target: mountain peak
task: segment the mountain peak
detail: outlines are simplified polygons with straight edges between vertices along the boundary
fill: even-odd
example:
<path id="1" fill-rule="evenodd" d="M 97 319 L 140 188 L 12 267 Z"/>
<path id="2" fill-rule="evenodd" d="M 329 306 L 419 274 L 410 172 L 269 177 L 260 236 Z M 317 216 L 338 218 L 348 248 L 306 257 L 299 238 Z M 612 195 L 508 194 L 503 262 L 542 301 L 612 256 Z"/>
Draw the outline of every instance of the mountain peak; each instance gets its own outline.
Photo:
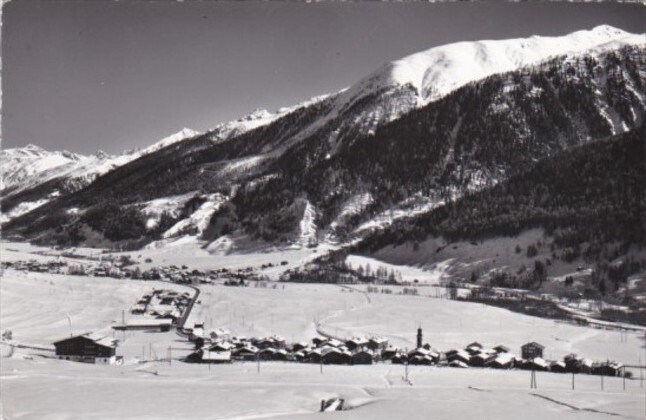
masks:
<path id="1" fill-rule="evenodd" d="M 500 40 L 464 41 L 435 47 L 388 63 L 366 80 L 369 84 L 411 86 L 417 90 L 420 102 L 424 104 L 438 99 L 458 88 L 476 80 L 480 80 L 494 74 L 506 72 L 536 64 L 556 56 L 568 54 L 579 54 L 596 51 L 611 43 L 628 44 L 644 44 L 644 34 L 636 35 L 608 25 L 601 25 L 589 30 L 584 30 L 557 37 L 531 36 L 533 37 Z"/>

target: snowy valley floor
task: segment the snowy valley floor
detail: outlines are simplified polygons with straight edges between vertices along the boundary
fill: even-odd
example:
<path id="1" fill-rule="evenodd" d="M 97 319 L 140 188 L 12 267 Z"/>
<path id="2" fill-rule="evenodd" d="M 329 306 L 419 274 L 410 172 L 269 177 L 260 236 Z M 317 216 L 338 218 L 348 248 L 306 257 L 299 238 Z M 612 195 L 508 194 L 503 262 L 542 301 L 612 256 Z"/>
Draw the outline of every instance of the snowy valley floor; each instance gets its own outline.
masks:
<path id="1" fill-rule="evenodd" d="M 186 364 L 177 360 L 190 352 L 191 344 L 174 332 L 132 332 L 114 334 L 121 342 L 116 352 L 126 360 L 123 366 L 95 366 L 51 359 L 52 351 L 18 348 L 0 345 L 2 412 L 5 419 L 214 418 L 254 419 L 259 418 L 305 418 L 326 417 L 370 419 L 555 418 L 644 418 L 646 396 L 639 380 L 628 380 L 624 392 L 621 378 L 604 378 L 604 391 L 597 376 L 576 375 L 576 390 L 571 390 L 571 375 L 538 373 L 538 389 L 529 389 L 530 372 L 410 366 L 412 386 L 402 381 L 404 366 L 381 363 L 370 366 L 324 366 L 321 374 L 319 365 L 275 362 L 253 363 L 211 366 Z M 219 285 L 204 285 L 188 323 L 205 320 L 207 327 L 227 327 L 237 334 L 259 336 L 279 333 L 289 341 L 310 340 L 318 330 L 345 338 L 357 334 L 380 334 L 402 347 L 412 347 L 416 327 L 421 321 L 426 340 L 441 351 L 463 346 L 475 339 L 488 346 L 506 344 L 517 354 L 520 344 L 534 339 L 546 345 L 546 357 L 558 359 L 571 351 L 598 360 L 613 359 L 636 364 L 644 360 L 642 335 L 582 327 L 528 316 L 481 305 L 433 298 L 433 288 L 420 288 L 421 296 L 393 294 L 366 294 L 363 287 L 346 288 L 332 285 L 278 284 L 265 287 L 227 287 Z M 113 334 L 110 325 L 118 322 L 141 295 L 157 287 L 191 290 L 167 283 L 28 273 L 6 270 L 0 282 L 0 314 L 1 330 L 12 329 L 14 343 L 49 348 L 54 340 L 70 335 L 68 315 L 75 333 L 91 331 Z M 349 411 L 318 414 L 320 399 L 336 396 L 346 399 Z M 167 357 L 170 346 L 173 362 L 153 360 Z"/>

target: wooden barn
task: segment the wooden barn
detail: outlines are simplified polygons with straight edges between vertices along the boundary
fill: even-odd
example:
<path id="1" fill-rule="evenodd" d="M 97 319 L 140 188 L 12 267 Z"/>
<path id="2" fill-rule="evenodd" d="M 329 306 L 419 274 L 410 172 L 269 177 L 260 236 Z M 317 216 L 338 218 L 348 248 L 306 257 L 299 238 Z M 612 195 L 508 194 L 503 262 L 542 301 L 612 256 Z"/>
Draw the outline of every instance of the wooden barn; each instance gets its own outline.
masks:
<path id="1" fill-rule="evenodd" d="M 391 359 L 391 363 L 394 364 L 404 364 L 408 362 L 408 358 L 406 354 L 407 353 L 396 353 Z"/>
<path id="2" fill-rule="evenodd" d="M 371 352 L 364 350 L 360 350 L 352 354 L 351 358 L 352 364 L 372 364 L 373 362 L 373 355 Z"/>
<path id="3" fill-rule="evenodd" d="M 383 338 L 377 337 L 371 337 L 367 343 L 367 347 L 371 350 L 375 352 L 385 350 L 388 346 L 388 340 Z"/>
<path id="4" fill-rule="evenodd" d="M 531 342 L 521 346 L 521 357 L 524 359 L 542 358 L 543 354 L 544 346 L 536 342 Z"/>
<path id="5" fill-rule="evenodd" d="M 507 353 L 501 353 L 490 359 L 485 362 L 485 366 L 496 369 L 510 369 L 514 367 L 515 357 Z"/>
<path id="6" fill-rule="evenodd" d="M 399 351 L 399 349 L 395 347 L 390 347 L 386 348 L 381 351 L 381 356 L 382 360 L 389 360 L 396 355 Z"/>
<path id="7" fill-rule="evenodd" d="M 352 364 L 352 357 L 350 353 L 346 351 L 335 348 L 330 348 L 324 352 L 322 357 L 323 363 L 328 364 Z"/>
<path id="8" fill-rule="evenodd" d="M 74 336 L 52 343 L 55 347 L 55 353 L 58 359 L 89 363 L 112 364 L 116 363 L 116 344 L 112 338 L 95 335 L 90 333 Z"/>
<path id="9" fill-rule="evenodd" d="M 450 363 L 456 361 L 457 361 L 461 362 L 465 364 L 469 364 L 470 358 L 471 357 L 469 353 L 463 350 L 452 350 L 446 353 L 446 355 L 447 361 Z"/>
<path id="10" fill-rule="evenodd" d="M 483 353 L 479 353 L 472 355 L 469 360 L 469 365 L 475 367 L 483 367 L 489 362 L 495 359 L 495 356 Z"/>
<path id="11" fill-rule="evenodd" d="M 232 357 L 237 360 L 246 360 L 244 361 L 256 360 L 258 351 L 258 349 L 252 346 L 242 346 L 232 350 Z"/>
<path id="12" fill-rule="evenodd" d="M 521 366 L 521 369 L 526 370 L 547 371 L 549 367 L 548 363 L 540 357 L 537 357 L 532 359 L 524 361 Z"/>

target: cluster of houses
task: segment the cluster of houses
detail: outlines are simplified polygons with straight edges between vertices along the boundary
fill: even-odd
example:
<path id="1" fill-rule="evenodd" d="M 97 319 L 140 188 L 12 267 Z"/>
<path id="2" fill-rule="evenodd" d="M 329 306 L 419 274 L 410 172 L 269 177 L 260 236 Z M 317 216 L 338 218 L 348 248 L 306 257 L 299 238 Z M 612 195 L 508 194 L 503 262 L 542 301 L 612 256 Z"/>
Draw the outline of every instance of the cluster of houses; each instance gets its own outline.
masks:
<path id="1" fill-rule="evenodd" d="M 195 343 L 195 351 L 188 356 L 186 361 L 196 363 L 228 363 L 235 360 L 248 361 L 267 360 L 327 364 L 338 364 L 355 365 L 389 361 L 394 364 L 425 365 L 433 365 L 460 368 L 477 367 L 499 369 L 518 369 L 567 373 L 581 373 L 612 376 L 621 376 L 626 374 L 621 363 L 613 362 L 596 362 L 571 354 L 565 357 L 563 361 L 548 361 L 543 358 L 544 346 L 534 341 L 521 346 L 521 357 L 511 353 L 509 348 L 502 345 L 491 348 L 486 348 L 478 342 L 471 343 L 464 348 L 441 352 L 423 342 L 421 329 L 418 330 L 417 347 L 409 351 L 389 345 L 388 340 L 378 337 L 355 337 L 345 341 L 329 338 L 316 337 L 310 343 L 306 342 L 287 344 L 283 338 L 276 336 L 261 338 L 234 337 L 226 330 L 215 331 L 204 335 L 203 324 L 197 324 L 188 338 Z"/>
<path id="2" fill-rule="evenodd" d="M 130 309 L 131 316 L 128 321 L 122 325 L 116 325 L 112 327 L 117 330 L 126 329 L 158 329 L 162 331 L 168 331 L 184 314 L 191 300 L 191 295 L 187 292 L 181 293 L 175 290 L 161 289 L 155 289 L 150 293 L 144 294 Z"/>
<path id="3" fill-rule="evenodd" d="M 64 260 L 59 260 L 39 261 L 35 260 L 21 261 L 2 261 L 2 268 L 10 268 L 21 271 L 27 271 L 54 274 L 61 274 L 85 276 L 98 277 L 125 278 L 130 278 L 135 270 L 125 266 L 125 262 L 117 261 L 102 261 L 97 263 L 87 264 L 77 263 L 79 264 L 70 264 Z"/>
<path id="4" fill-rule="evenodd" d="M 210 270 L 204 270 L 190 269 L 185 265 L 180 266 L 172 265 L 160 267 L 154 267 L 144 270 L 132 265 L 133 261 L 129 259 L 110 259 L 106 258 L 96 262 L 71 264 L 64 260 L 53 260 L 42 262 L 34 260 L 24 261 L 2 261 L 2 268 L 10 268 L 22 271 L 28 271 L 55 274 L 60 274 L 99 277 L 105 277 L 121 279 L 164 280 L 180 284 L 208 284 L 220 280 L 224 280 L 225 285 L 245 286 L 245 281 L 260 281 L 266 279 L 255 272 L 252 267 L 242 268 L 234 271 L 225 268 Z"/>
<path id="5" fill-rule="evenodd" d="M 67 274 L 67 263 L 63 261 L 52 260 L 45 262 L 41 262 L 34 260 L 24 261 L 2 261 L 1 265 L 3 269 L 11 268 L 16 270 L 55 274 Z"/>
<path id="6" fill-rule="evenodd" d="M 379 361 L 399 364 L 448 366 L 458 368 L 478 367 L 500 369 L 518 369 L 564 373 L 578 373 L 609 376 L 631 376 L 620 362 L 597 362 L 571 354 L 564 357 L 562 361 L 546 361 L 543 357 L 543 346 L 534 341 L 521 346 L 521 357 L 513 355 L 507 347 L 501 345 L 487 349 L 477 342 L 470 343 L 464 349 L 439 352 L 422 341 L 422 331 L 418 330 L 417 347 L 409 351 L 403 351 L 389 344 L 387 339 L 376 337 L 357 337 L 344 341 L 331 338 L 316 337 L 310 342 L 287 343 L 285 339 L 277 335 L 261 338 L 234 337 L 225 327 L 205 333 L 204 324 L 195 324 L 188 334 L 188 339 L 194 343 L 195 349 L 184 360 L 190 363 L 230 363 L 234 361 L 282 361 L 323 364 L 368 365 Z M 91 363 L 112 364 L 117 361 L 115 339 L 88 333 L 67 338 L 54 343 L 57 359 Z"/>
<path id="7" fill-rule="evenodd" d="M 354 338 L 343 342 L 339 340 L 316 337 L 310 342 L 286 343 L 285 339 L 276 335 L 269 337 L 258 338 L 236 337 L 231 335 L 229 331 L 221 328 L 208 333 L 204 332 L 203 324 L 196 324 L 189 334 L 189 338 L 195 345 L 195 351 L 186 358 L 186 362 L 205 363 L 226 363 L 234 360 L 247 361 L 287 361 L 332 364 L 370 364 L 380 359 L 381 351 L 388 347 L 388 341 L 379 337 L 365 338 Z"/>

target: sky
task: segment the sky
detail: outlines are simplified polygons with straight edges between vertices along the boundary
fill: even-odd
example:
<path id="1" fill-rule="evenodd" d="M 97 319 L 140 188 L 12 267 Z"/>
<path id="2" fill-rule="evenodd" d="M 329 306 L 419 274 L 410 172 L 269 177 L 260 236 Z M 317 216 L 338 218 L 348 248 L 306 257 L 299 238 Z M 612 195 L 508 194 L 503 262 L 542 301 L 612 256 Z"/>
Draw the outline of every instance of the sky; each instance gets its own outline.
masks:
<path id="1" fill-rule="evenodd" d="M 516 3 L 388 3 L 364 2 L 342 3 L 158 1 L 61 1 L 15 0 L 3 5 L 2 27 L 2 148 L 35 144 L 47 149 L 91 153 L 101 150 L 111 153 L 148 145 L 185 127 L 203 131 L 261 108 L 273 110 L 349 86 L 384 63 L 437 45 L 466 40 L 499 39 L 537 35 L 560 35 L 606 23 L 634 33 L 646 33 L 646 6 L 624 4 Z"/>

